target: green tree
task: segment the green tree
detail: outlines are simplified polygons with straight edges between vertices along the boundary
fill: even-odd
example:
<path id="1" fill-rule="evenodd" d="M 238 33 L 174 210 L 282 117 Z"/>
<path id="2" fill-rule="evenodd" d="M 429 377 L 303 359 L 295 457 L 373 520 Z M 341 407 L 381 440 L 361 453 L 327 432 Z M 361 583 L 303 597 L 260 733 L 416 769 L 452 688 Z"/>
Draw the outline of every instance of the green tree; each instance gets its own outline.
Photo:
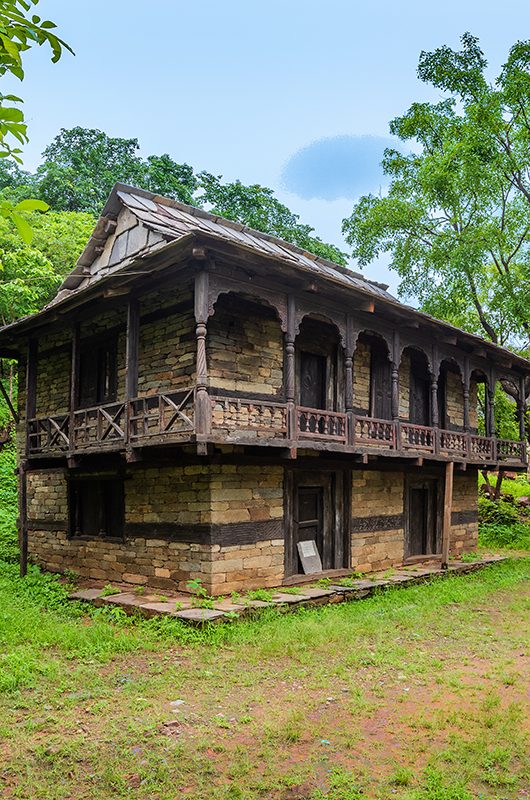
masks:
<path id="1" fill-rule="evenodd" d="M 239 222 L 257 230 L 276 236 L 309 251 L 342 265 L 347 264 L 347 255 L 333 245 L 322 242 L 319 238 L 313 235 L 314 230 L 311 226 L 299 223 L 299 217 L 278 201 L 271 189 L 257 185 L 246 186 L 239 181 L 223 183 L 221 177 L 202 171 L 199 176 L 200 187 L 202 191 L 200 199 L 213 213 Z"/>
<path id="2" fill-rule="evenodd" d="M 383 252 L 391 254 L 391 266 L 401 277 L 400 294 L 418 299 L 422 309 L 499 343 L 525 350 L 530 345 L 530 316 L 526 298 L 530 287 L 530 74 L 530 42 L 519 42 L 513 46 L 496 82 L 492 84 L 485 77 L 487 62 L 476 38 L 467 33 L 461 38 L 462 50 L 455 51 L 445 46 L 419 57 L 418 77 L 447 95 L 438 103 L 414 103 L 406 113 L 390 122 L 390 132 L 402 141 L 415 143 L 414 151 L 406 154 L 392 148 L 384 152 L 383 169 L 391 180 L 386 196 L 366 195 L 359 200 L 349 218 L 343 221 L 343 231 L 362 267 Z"/>

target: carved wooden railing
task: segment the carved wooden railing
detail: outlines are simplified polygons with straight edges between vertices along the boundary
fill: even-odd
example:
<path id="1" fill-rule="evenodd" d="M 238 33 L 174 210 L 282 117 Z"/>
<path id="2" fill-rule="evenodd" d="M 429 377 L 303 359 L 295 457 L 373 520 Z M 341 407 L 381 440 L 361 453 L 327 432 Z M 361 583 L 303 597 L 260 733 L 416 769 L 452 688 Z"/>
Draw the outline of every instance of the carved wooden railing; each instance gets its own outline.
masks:
<path id="1" fill-rule="evenodd" d="M 438 438 L 438 449 L 441 455 L 448 455 L 466 457 L 468 453 L 469 445 L 469 438 L 466 432 L 450 431 L 441 429 L 437 432 Z"/>
<path id="2" fill-rule="evenodd" d="M 117 402 L 74 411 L 73 418 L 73 428 L 71 438 L 72 450 L 90 448 L 100 448 L 114 447 L 124 443 L 125 439 L 125 428 L 126 408 L 125 403 Z"/>
<path id="3" fill-rule="evenodd" d="M 194 430 L 194 397 L 195 389 L 191 387 L 179 391 L 162 393 L 133 399 L 130 404 L 129 419 L 129 438 L 133 443 L 140 439 L 167 438 Z"/>
<path id="4" fill-rule="evenodd" d="M 355 444 L 362 444 L 370 446 L 384 446 L 394 449 L 396 446 L 396 431 L 395 424 L 391 421 L 354 415 L 353 420 L 353 439 Z"/>
<path id="5" fill-rule="evenodd" d="M 398 441 L 402 449 L 407 450 L 412 450 L 425 453 L 434 453 L 436 448 L 436 433 L 435 429 L 430 427 L 411 423 L 399 422 L 397 424 L 399 432 Z"/>
<path id="6" fill-rule="evenodd" d="M 233 432 L 244 438 L 285 438 L 287 434 L 287 406 L 283 403 L 210 395 L 212 410 L 212 429 L 228 431 L 229 435 Z"/>
<path id="7" fill-rule="evenodd" d="M 473 434 L 469 434 L 469 441 L 468 458 L 475 460 L 493 461 L 495 457 L 494 439 L 487 437 Z"/>
<path id="8" fill-rule="evenodd" d="M 29 428 L 28 434 L 29 454 L 61 452 L 67 452 L 70 448 L 69 425 L 69 414 L 31 419 L 28 424 Z"/>
<path id="9" fill-rule="evenodd" d="M 301 438 L 318 439 L 346 443 L 347 439 L 347 418 L 345 413 L 336 412 L 324 410 L 318 410 L 300 406 L 296 406 L 296 436 Z"/>
<path id="10" fill-rule="evenodd" d="M 525 442 L 519 441 L 514 441 L 502 439 L 495 439 L 496 460 L 500 462 L 524 462 L 526 458 L 526 447 Z"/>

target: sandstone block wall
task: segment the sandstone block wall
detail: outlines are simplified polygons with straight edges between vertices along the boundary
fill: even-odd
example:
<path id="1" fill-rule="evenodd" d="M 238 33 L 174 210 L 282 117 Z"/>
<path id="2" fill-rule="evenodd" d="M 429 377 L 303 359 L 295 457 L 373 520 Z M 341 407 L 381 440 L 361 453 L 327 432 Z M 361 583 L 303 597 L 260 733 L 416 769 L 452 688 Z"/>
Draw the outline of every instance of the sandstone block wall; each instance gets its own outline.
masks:
<path id="1" fill-rule="evenodd" d="M 448 371 L 447 376 L 446 407 L 447 419 L 448 425 L 450 429 L 463 429 L 464 424 L 463 411 L 463 386 L 460 374 Z M 471 406 L 471 394 L 470 396 L 470 408 Z"/>
<path id="2" fill-rule="evenodd" d="M 469 552 L 476 549 L 478 542 L 478 503 L 477 470 L 470 469 L 463 473 L 454 475 L 453 492 L 452 522 L 450 544 L 450 555 L 458 556 L 465 552 Z"/>
<path id="3" fill-rule="evenodd" d="M 370 412 L 370 389 L 371 381 L 370 377 L 371 361 L 370 346 L 366 343 L 361 341 L 357 343 L 353 361 L 353 401 L 356 412 L 368 416 Z"/>
<path id="4" fill-rule="evenodd" d="M 379 472 L 366 470 L 353 472 L 352 485 L 352 510 L 351 565 L 353 569 L 364 572 L 385 569 L 402 563 L 404 550 L 403 510 L 404 500 L 404 474 L 400 472 Z"/>
<path id="5" fill-rule="evenodd" d="M 208 368 L 211 388 L 227 391 L 274 396 L 281 392 L 283 381 L 283 336 L 278 319 L 270 308 L 252 303 L 247 303 L 230 295 L 221 295 L 215 305 L 215 313 L 208 321 L 207 350 Z"/>
<path id="6" fill-rule="evenodd" d="M 168 310 L 178 302 L 179 311 L 151 321 L 141 322 L 138 363 L 138 395 L 142 396 L 190 387 L 195 383 L 195 360 L 196 350 L 195 321 L 193 307 L 193 297 L 190 287 L 173 293 L 154 293 L 141 300 L 140 314 L 147 317 L 150 311 Z"/>

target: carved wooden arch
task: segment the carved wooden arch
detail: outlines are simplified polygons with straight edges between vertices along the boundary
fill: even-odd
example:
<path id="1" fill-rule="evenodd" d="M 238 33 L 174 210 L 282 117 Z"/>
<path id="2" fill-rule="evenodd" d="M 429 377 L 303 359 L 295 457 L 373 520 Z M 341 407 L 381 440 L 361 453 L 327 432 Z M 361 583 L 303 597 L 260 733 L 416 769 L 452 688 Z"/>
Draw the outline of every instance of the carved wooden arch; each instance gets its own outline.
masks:
<path id="1" fill-rule="evenodd" d="M 480 366 L 475 366 L 472 364 L 470 364 L 469 371 L 469 379 L 470 383 L 477 375 L 483 378 L 485 380 L 474 381 L 477 383 L 484 383 L 488 391 L 491 384 L 491 375 L 487 370 Z"/>
<path id="2" fill-rule="evenodd" d="M 466 389 L 466 368 L 453 356 L 440 354 L 437 365 L 436 373 L 436 377 L 439 378 L 443 363 L 449 363 L 457 367 L 459 372 L 463 388 Z"/>
<path id="3" fill-rule="evenodd" d="M 431 376 L 437 375 L 433 361 L 432 355 L 430 355 L 420 346 L 416 342 L 410 342 L 400 343 L 398 367 L 401 366 L 402 361 L 405 350 L 415 350 L 425 357 L 428 371 Z"/>
<path id="4" fill-rule="evenodd" d="M 302 305 L 296 302 L 296 306 L 294 322 L 294 334 L 296 338 L 299 334 L 304 317 L 327 323 L 336 329 L 339 336 L 340 342 L 343 348 L 346 348 L 347 338 L 347 331 L 346 316 L 343 314 L 337 314 L 336 318 L 330 317 L 330 312 L 326 309 L 311 306 L 304 304 Z"/>
<path id="5" fill-rule="evenodd" d="M 274 310 L 280 323 L 281 330 L 285 334 L 288 330 L 287 297 L 281 293 L 277 293 L 251 283 L 244 283 L 221 276 L 210 274 L 209 278 L 208 297 L 208 317 L 215 315 L 215 305 L 220 296 L 226 294 L 235 294 L 247 298 L 259 300 L 261 305 L 266 305 Z"/>
<path id="6" fill-rule="evenodd" d="M 393 344 L 392 340 L 385 332 L 366 328 L 356 328 L 353 330 L 352 341 L 352 354 L 355 355 L 357 348 L 359 337 L 362 335 L 371 336 L 382 341 L 386 345 L 387 353 L 387 357 L 390 363 L 393 363 Z"/>

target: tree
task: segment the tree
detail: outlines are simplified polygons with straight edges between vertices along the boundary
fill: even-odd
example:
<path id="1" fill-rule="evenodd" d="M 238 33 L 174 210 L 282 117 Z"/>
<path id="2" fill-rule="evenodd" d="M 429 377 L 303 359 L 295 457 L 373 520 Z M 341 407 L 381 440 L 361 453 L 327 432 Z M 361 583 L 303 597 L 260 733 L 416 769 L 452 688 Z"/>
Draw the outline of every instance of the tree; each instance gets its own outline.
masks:
<path id="1" fill-rule="evenodd" d="M 244 186 L 240 181 L 224 184 L 220 177 L 203 171 L 199 176 L 200 187 L 202 191 L 201 202 L 207 204 L 212 213 L 234 220 L 260 231 L 276 236 L 309 251 L 342 265 L 347 264 L 347 255 L 333 245 L 324 243 L 319 238 L 312 235 L 314 230 L 311 226 L 299 223 L 299 216 L 293 213 L 275 197 L 271 189 L 257 185 Z"/>
<path id="2" fill-rule="evenodd" d="M 343 221 L 343 231 L 362 267 L 383 252 L 391 253 L 391 266 L 401 276 L 400 294 L 417 298 L 423 310 L 446 319 L 492 340 L 521 350 L 530 347 L 530 314 L 526 298 L 530 284 L 530 79 L 530 42 L 516 42 L 494 85 L 485 79 L 486 60 L 476 38 L 467 33 L 461 38 L 462 50 L 455 51 L 445 46 L 420 56 L 418 74 L 421 80 L 446 93 L 447 97 L 436 103 L 414 103 L 406 113 L 390 122 L 390 132 L 404 142 L 415 142 L 417 151 L 405 154 L 395 149 L 386 149 L 382 167 L 391 180 L 387 194 L 379 198 L 369 194 L 358 201 L 350 217 Z"/>
<path id="3" fill-rule="evenodd" d="M 35 45 L 41 46 L 46 45 L 51 49 L 53 63 L 61 58 L 63 48 L 73 52 L 70 47 L 53 33 L 56 26 L 53 22 L 41 19 L 37 14 L 30 14 L 33 7 L 38 5 L 39 0 L 0 0 L 0 78 L 10 74 L 22 81 L 24 77 L 23 62 L 23 54 Z M 23 101 L 17 96 L 0 94 L 0 158 L 11 156 L 20 163 L 20 148 L 12 146 L 12 139 L 21 144 L 27 142 L 27 128 L 22 110 L 17 106 Z"/>

